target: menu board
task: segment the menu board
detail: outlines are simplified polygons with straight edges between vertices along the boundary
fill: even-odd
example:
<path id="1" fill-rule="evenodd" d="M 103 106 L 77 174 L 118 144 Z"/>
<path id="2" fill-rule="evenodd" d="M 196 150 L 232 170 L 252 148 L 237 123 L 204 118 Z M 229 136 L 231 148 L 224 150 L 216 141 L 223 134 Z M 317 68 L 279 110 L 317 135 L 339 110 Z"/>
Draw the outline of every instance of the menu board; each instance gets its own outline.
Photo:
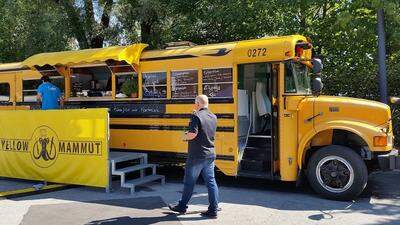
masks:
<path id="1" fill-rule="evenodd" d="M 189 70 L 187 71 L 175 71 L 171 72 L 171 82 L 172 86 L 176 85 L 187 84 L 194 84 L 198 83 L 198 71 L 196 70 Z"/>
<path id="2" fill-rule="evenodd" d="M 179 86 L 174 86 L 176 87 L 172 89 L 172 93 L 171 97 L 174 98 L 194 98 L 196 97 L 198 92 L 197 91 L 197 85 L 183 85 Z"/>
<path id="3" fill-rule="evenodd" d="M 153 73 L 144 73 L 142 74 L 143 80 L 142 82 L 143 86 L 161 85 L 165 85 L 166 83 L 166 72 L 157 72 Z"/>
<path id="4" fill-rule="evenodd" d="M 203 70 L 203 94 L 207 95 L 210 98 L 217 98 L 232 97 L 232 89 L 233 91 L 232 84 L 233 80 L 232 73 L 232 68 L 220 68 L 216 69 L 207 69 Z"/>
<path id="5" fill-rule="evenodd" d="M 154 73 L 143 73 L 142 76 L 142 82 L 143 98 L 165 98 L 167 97 L 166 76 L 166 72 L 156 72 Z"/>
<path id="6" fill-rule="evenodd" d="M 217 69 L 207 69 L 203 70 L 203 83 L 216 83 L 229 82 L 233 82 L 232 73 L 232 68 L 219 68 Z"/>
<path id="7" fill-rule="evenodd" d="M 188 70 L 186 71 L 175 71 L 171 72 L 171 91 L 172 89 L 171 97 L 174 98 L 195 98 L 197 95 L 198 72 L 197 70 Z"/>
<path id="8" fill-rule="evenodd" d="M 143 98 L 166 98 L 167 96 L 167 90 L 166 86 L 143 86 Z"/>
<path id="9" fill-rule="evenodd" d="M 209 97 L 210 98 L 215 98 L 232 97 L 232 84 L 230 83 L 226 83 L 220 84 L 217 83 L 213 84 L 207 84 L 203 85 L 203 94 Z"/>

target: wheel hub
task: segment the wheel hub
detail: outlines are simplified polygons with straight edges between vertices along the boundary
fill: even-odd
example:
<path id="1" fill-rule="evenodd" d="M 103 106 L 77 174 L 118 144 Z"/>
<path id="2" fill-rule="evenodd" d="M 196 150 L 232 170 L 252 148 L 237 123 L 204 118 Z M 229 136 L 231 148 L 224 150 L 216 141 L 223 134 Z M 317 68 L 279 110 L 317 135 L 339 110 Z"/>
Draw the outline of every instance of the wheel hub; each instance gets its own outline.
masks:
<path id="1" fill-rule="evenodd" d="M 352 167 L 348 161 L 338 156 L 328 156 L 323 159 L 318 163 L 316 173 L 318 181 L 321 185 L 323 187 L 327 190 L 333 192 L 338 193 L 346 191 L 352 185 L 354 181 L 354 172 Z"/>

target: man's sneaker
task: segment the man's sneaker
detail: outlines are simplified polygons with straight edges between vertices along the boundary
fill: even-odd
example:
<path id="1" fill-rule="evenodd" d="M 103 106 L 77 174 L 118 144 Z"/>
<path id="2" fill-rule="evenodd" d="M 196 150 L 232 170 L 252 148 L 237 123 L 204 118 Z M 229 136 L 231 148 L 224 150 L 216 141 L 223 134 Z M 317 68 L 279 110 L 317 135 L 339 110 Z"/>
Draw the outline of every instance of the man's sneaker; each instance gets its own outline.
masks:
<path id="1" fill-rule="evenodd" d="M 180 204 L 169 204 L 168 206 L 171 211 L 177 212 L 181 214 L 185 214 L 186 212 L 186 208 L 183 208 L 178 205 Z"/>
<path id="2" fill-rule="evenodd" d="M 207 211 L 203 212 L 202 211 L 201 216 L 202 216 L 210 218 L 217 218 L 217 212 Z"/>

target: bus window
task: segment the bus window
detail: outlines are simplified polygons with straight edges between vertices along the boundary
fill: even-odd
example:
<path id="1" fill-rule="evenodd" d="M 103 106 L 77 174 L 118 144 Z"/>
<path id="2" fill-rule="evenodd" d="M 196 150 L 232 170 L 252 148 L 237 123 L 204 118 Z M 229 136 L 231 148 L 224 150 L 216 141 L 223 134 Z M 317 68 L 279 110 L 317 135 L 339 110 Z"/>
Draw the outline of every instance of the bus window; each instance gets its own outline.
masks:
<path id="1" fill-rule="evenodd" d="M 186 71 L 175 71 L 171 72 L 171 97 L 175 99 L 184 98 L 194 98 L 197 96 L 198 92 L 198 71 L 196 70 L 188 70 Z"/>
<path id="2" fill-rule="evenodd" d="M 7 83 L 0 83 L 0 103 L 3 102 L 8 102 L 10 99 L 10 85 Z"/>
<path id="3" fill-rule="evenodd" d="M 23 102 L 36 102 L 37 100 L 37 89 L 42 82 L 40 79 L 34 79 L 30 80 L 23 80 Z"/>
<path id="4" fill-rule="evenodd" d="M 71 79 L 70 83 L 71 91 L 71 97 L 112 97 L 112 79 L 111 72 L 107 66 L 96 66 L 94 67 L 83 67 L 71 68 Z"/>
<path id="5" fill-rule="evenodd" d="M 285 85 L 284 83 L 285 89 L 285 93 L 295 93 L 297 92 L 296 88 L 295 79 L 292 68 L 290 63 L 286 63 L 285 66 L 285 74 L 284 79 Z"/>
<path id="6" fill-rule="evenodd" d="M 167 96 L 167 87 L 166 76 L 166 72 L 153 72 L 149 73 L 142 73 L 142 80 L 143 98 L 146 99 L 165 99 Z"/>
<path id="7" fill-rule="evenodd" d="M 203 85 L 202 90 L 203 88 L 203 94 L 208 96 L 210 98 L 231 98 L 232 96 L 233 85 L 232 68 L 219 68 L 217 69 L 204 69 L 203 72 Z"/>
<path id="8" fill-rule="evenodd" d="M 136 73 L 132 72 L 127 72 L 129 73 L 119 73 L 115 74 L 116 76 L 116 98 L 137 98 L 138 96 L 138 77 Z"/>

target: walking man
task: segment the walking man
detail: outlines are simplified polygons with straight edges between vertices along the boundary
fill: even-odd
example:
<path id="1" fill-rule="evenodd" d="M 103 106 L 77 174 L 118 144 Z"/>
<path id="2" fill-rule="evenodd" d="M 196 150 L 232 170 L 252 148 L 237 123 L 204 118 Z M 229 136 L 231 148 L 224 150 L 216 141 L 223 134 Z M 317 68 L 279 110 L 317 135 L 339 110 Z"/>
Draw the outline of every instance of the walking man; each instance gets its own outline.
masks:
<path id="1" fill-rule="evenodd" d="M 181 199 L 178 204 L 174 205 L 169 204 L 169 208 L 173 211 L 181 213 L 186 213 L 188 203 L 192 196 L 193 190 L 200 173 L 201 173 L 208 190 L 209 206 L 207 211 L 202 213 L 202 216 L 213 218 L 217 218 L 218 204 L 218 188 L 216 183 L 214 171 L 215 151 L 214 143 L 217 124 L 217 118 L 208 108 L 208 97 L 205 95 L 198 95 L 195 100 L 195 112 L 193 115 L 189 124 L 189 130 L 185 133 L 184 140 L 188 142 L 188 157 L 186 161 L 184 180 L 184 186 Z"/>
<path id="2" fill-rule="evenodd" d="M 51 83 L 50 80 L 49 76 L 44 75 L 41 79 L 43 83 L 38 87 L 37 92 L 37 98 L 38 102 L 41 102 L 41 109 L 43 110 L 56 109 L 60 109 L 60 105 L 62 106 L 63 104 L 63 100 L 60 89 L 56 86 Z"/>

